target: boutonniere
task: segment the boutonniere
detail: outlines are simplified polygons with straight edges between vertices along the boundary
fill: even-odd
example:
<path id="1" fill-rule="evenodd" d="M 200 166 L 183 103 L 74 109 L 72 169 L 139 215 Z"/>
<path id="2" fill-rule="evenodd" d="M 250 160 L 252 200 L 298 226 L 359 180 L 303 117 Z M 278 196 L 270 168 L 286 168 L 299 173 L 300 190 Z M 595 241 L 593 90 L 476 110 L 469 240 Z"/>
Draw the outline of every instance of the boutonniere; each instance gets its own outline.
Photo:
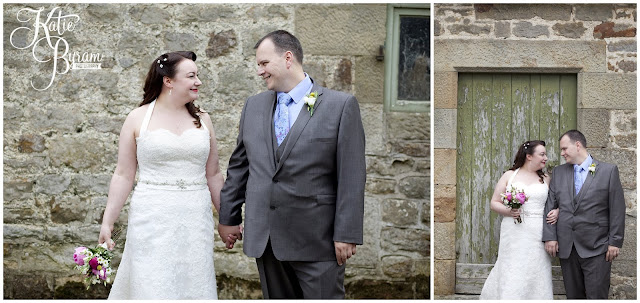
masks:
<path id="1" fill-rule="evenodd" d="M 592 177 L 595 173 L 596 169 L 596 165 L 597 164 L 593 163 L 588 167 L 588 171 L 591 173 Z"/>
<path id="2" fill-rule="evenodd" d="M 314 106 L 318 96 L 317 90 L 308 94 L 304 97 L 304 103 L 308 106 L 307 108 L 310 113 L 310 117 L 312 117 L 314 109 Z"/>

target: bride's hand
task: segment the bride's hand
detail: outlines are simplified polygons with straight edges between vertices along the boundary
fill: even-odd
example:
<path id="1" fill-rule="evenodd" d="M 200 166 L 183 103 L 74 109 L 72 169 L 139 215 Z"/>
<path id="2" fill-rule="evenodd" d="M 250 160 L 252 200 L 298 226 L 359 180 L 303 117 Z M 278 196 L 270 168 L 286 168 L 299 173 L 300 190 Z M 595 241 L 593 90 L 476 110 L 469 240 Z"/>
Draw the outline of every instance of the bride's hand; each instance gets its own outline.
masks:
<path id="1" fill-rule="evenodd" d="M 519 218 L 520 216 L 520 209 L 510 209 L 510 215 L 515 219 Z"/>
<path id="2" fill-rule="evenodd" d="M 552 225 L 556 223 L 558 219 L 559 209 L 556 208 L 556 209 L 551 210 L 547 215 L 547 220 L 546 218 L 547 223 Z"/>
<path id="3" fill-rule="evenodd" d="M 105 225 L 102 225 L 100 230 L 99 241 L 98 239 L 98 244 L 107 243 L 107 246 L 109 250 L 113 250 L 115 246 L 115 242 L 111 240 L 111 233 L 112 231 L 110 227 Z"/>

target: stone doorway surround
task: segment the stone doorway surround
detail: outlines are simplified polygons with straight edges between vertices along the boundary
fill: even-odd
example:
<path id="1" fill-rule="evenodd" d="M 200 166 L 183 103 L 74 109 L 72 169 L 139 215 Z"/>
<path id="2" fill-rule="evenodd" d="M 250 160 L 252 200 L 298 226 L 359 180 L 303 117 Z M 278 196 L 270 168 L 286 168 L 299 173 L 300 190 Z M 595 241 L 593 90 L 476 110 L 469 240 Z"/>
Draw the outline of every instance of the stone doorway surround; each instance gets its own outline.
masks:
<path id="1" fill-rule="evenodd" d="M 577 73 L 577 126 L 586 136 L 590 147 L 605 148 L 609 139 L 608 111 L 612 109 L 636 110 L 636 74 L 607 73 L 607 45 L 605 41 L 547 40 L 529 41 L 525 40 L 469 39 L 436 39 L 434 43 L 434 225 L 434 248 L 432 256 L 434 260 L 434 292 L 436 296 L 455 295 L 456 259 L 456 209 L 457 103 L 458 72 L 563 73 Z M 593 154 L 606 161 L 613 162 L 610 153 L 603 149 L 601 153 L 595 150 Z M 632 252 L 635 256 L 635 217 L 632 224 L 634 239 L 624 244 L 633 246 Z M 606 124 L 592 122 L 594 116 L 606 120 Z"/>

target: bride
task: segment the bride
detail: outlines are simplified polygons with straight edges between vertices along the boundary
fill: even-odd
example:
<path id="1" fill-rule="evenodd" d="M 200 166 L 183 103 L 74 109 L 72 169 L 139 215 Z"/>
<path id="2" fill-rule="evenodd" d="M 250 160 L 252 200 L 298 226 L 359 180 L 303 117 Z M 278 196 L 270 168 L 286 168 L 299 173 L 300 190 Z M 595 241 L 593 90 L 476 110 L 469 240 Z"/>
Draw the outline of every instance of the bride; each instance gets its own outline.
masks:
<path id="1" fill-rule="evenodd" d="M 131 199 L 128 217 L 128 227 L 125 247 L 115 279 L 108 299 L 217 299 L 213 254 L 214 228 L 212 206 L 219 210 L 219 196 L 223 181 L 218 162 L 216 138 L 210 117 L 192 103 L 198 96 L 198 89 L 201 83 L 197 76 L 196 55 L 192 52 L 173 52 L 162 55 L 153 60 L 145 82 L 143 102 L 127 116 L 120 134 L 117 166 L 110 184 L 107 203 L 103 218 L 98 243 L 108 243 L 110 250 L 116 244 L 110 239 L 114 224 L 132 188 L 137 168 L 139 169 L 139 179 Z"/>
<path id="2" fill-rule="evenodd" d="M 501 223 L 498 258 L 482 289 L 480 299 L 553 299 L 551 263 L 551 258 L 546 252 L 542 241 L 543 213 L 548 191 L 549 177 L 543 172 L 547 159 L 545 141 L 526 141 L 520 147 L 516 154 L 513 167 L 504 173 L 496 185 L 494 193 L 491 199 L 491 209 L 504 217 Z M 519 209 L 510 209 L 501 202 L 501 195 L 512 185 L 519 189 L 523 189 L 528 197 L 527 202 Z M 558 210 L 554 209 L 547 214 L 547 222 L 555 225 L 558 215 Z M 522 218 L 522 223 L 515 224 L 515 219 Z"/>

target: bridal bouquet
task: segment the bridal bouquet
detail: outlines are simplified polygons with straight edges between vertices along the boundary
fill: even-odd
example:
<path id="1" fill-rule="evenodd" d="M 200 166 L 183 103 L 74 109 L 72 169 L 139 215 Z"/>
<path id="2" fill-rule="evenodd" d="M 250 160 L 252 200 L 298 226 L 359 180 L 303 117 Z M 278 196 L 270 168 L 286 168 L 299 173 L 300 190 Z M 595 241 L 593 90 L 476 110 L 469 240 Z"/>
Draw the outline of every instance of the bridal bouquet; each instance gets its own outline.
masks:
<path id="1" fill-rule="evenodd" d="M 113 256 L 112 252 L 108 250 L 107 242 L 98 245 L 93 248 L 89 248 L 82 246 L 76 248 L 73 257 L 75 264 L 76 262 L 75 269 L 81 272 L 85 277 L 85 284 L 87 284 L 87 289 L 94 284 L 103 283 L 106 287 L 106 284 L 111 282 L 112 269 L 111 266 L 111 260 Z M 119 229 L 114 232 L 113 237 L 117 239 L 119 237 L 121 230 Z"/>
<path id="2" fill-rule="evenodd" d="M 528 197 L 522 189 L 519 189 L 511 185 L 505 192 L 506 193 L 501 194 L 502 201 L 504 205 L 512 209 L 520 209 L 523 204 L 528 200 Z M 520 223 L 524 222 L 522 216 L 517 217 L 519 218 L 514 218 L 514 224 Z"/>

